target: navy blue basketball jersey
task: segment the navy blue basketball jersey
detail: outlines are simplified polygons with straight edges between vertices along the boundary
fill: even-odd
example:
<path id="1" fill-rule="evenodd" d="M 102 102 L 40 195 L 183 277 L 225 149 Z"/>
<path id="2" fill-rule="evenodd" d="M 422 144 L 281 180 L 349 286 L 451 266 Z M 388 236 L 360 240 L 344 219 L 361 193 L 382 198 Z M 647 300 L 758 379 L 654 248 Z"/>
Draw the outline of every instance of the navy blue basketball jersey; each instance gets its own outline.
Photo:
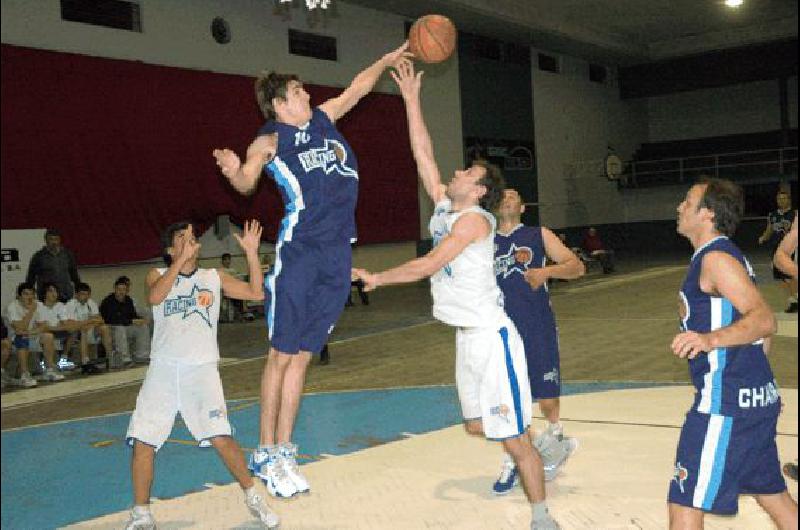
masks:
<path id="1" fill-rule="evenodd" d="M 278 133 L 278 143 L 276 156 L 265 168 L 277 184 L 284 201 L 285 212 L 279 237 L 280 241 L 314 241 L 319 242 L 348 240 L 352 242 L 356 237 L 355 212 L 358 190 L 358 170 L 356 157 L 346 140 L 322 110 L 314 108 L 311 120 L 305 126 L 297 127 L 273 120 L 268 121 L 259 131 L 259 135 Z"/>
<path id="2" fill-rule="evenodd" d="M 551 308 L 549 294 L 546 283 L 535 290 L 525 280 L 524 273 L 531 268 L 545 267 L 546 259 L 541 227 L 530 227 L 520 224 L 508 234 L 495 233 L 495 273 L 498 285 L 504 296 L 504 306 L 508 315 L 515 323 L 519 329 L 532 327 L 549 335 L 555 327 L 555 319 Z"/>
<path id="3" fill-rule="evenodd" d="M 771 245 L 776 249 L 780 244 L 784 237 L 790 230 L 796 214 L 794 210 L 788 209 L 790 210 L 783 211 L 777 210 L 769 213 L 768 217 L 768 221 L 772 229 L 770 240 Z"/>
<path id="4" fill-rule="evenodd" d="M 689 370 L 693 383 L 697 390 L 693 410 L 702 413 L 729 416 L 777 414 L 780 404 L 777 386 L 763 347 L 763 339 L 750 344 L 730 347 L 721 347 L 701 354 L 689 361 Z M 681 326 L 683 330 L 705 333 L 731 325 L 742 317 L 730 301 L 723 297 L 707 294 L 701 290 L 699 283 L 704 256 L 710 252 L 722 252 L 730 255 L 743 265 L 754 282 L 755 278 L 751 265 L 738 247 L 725 236 L 719 236 L 695 251 L 680 293 Z"/>

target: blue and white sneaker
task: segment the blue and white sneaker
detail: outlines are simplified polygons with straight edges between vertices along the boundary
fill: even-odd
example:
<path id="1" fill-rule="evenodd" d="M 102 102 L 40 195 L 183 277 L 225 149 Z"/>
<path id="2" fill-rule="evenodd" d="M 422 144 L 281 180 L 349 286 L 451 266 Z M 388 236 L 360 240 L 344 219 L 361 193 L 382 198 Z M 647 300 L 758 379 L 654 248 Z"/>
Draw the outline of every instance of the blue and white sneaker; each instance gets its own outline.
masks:
<path id="1" fill-rule="evenodd" d="M 263 481 L 269 494 L 274 497 L 281 498 L 289 498 L 297 493 L 297 488 L 291 478 L 287 475 L 283 460 L 280 456 L 275 446 L 270 446 L 266 450 L 258 448 L 251 455 L 248 464 L 248 468 L 257 477 Z"/>
<path id="2" fill-rule="evenodd" d="M 494 484 L 492 488 L 492 492 L 497 495 L 504 495 L 511 491 L 515 486 L 519 484 L 519 474 L 515 464 L 512 459 L 507 457 L 504 461 L 500 476 Z"/>
<path id="3" fill-rule="evenodd" d="M 76 364 L 67 358 L 62 356 L 63 357 L 59 357 L 57 364 L 59 370 L 64 371 L 70 371 L 75 370 Z"/>
<path id="4" fill-rule="evenodd" d="M 294 484 L 298 493 L 308 493 L 310 490 L 310 486 L 306 478 L 300 473 L 296 458 L 298 448 L 297 445 L 290 443 L 284 443 L 279 446 L 278 454 L 283 465 L 285 471 L 287 475 Z"/>

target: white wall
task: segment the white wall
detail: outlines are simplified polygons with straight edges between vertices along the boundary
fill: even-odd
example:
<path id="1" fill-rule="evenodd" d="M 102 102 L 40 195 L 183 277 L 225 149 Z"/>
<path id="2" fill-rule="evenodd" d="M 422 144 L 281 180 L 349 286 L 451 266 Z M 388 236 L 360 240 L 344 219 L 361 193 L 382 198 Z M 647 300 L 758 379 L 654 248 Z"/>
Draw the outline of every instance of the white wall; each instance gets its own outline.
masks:
<path id="1" fill-rule="evenodd" d="M 777 80 L 767 80 L 716 88 L 697 90 L 647 98 L 650 131 L 649 142 L 657 142 L 776 130 L 781 129 L 780 114 L 779 85 Z M 797 93 L 795 76 L 794 81 L 794 90 L 790 90 L 789 99 L 794 101 L 794 126 L 796 127 L 796 113 Z"/>
<path id="2" fill-rule="evenodd" d="M 534 116 L 538 171 L 538 179 L 541 223 L 554 228 L 593 224 L 613 223 L 670 218 L 674 211 L 673 198 L 675 194 L 661 191 L 649 192 L 646 202 L 639 198 L 644 194 L 638 190 L 621 192 L 602 175 L 602 162 L 610 145 L 623 160 L 629 159 L 640 143 L 647 141 L 648 131 L 646 102 L 639 100 L 621 101 L 613 70 L 606 84 L 595 83 L 588 80 L 588 63 L 579 59 L 562 56 L 560 74 L 539 71 L 535 59 L 532 67 Z M 537 50 L 532 50 L 532 57 L 536 58 Z"/>
<path id="3" fill-rule="evenodd" d="M 113 58 L 142 61 L 147 63 L 252 76 L 267 68 L 294 72 L 310 83 L 343 87 L 362 69 L 401 43 L 404 37 L 404 17 L 336 2 L 326 15 L 314 22 L 300 2 L 294 2 L 298 7 L 289 10 L 289 19 L 276 12 L 273 0 L 198 0 L 186 1 L 140 0 L 143 32 L 138 33 L 64 21 L 60 17 L 60 0 L 2 0 L 2 43 Z M 425 110 L 443 174 L 449 174 L 463 163 L 457 57 L 453 56 L 447 63 L 428 69 L 425 79 Z M 339 61 L 334 62 L 289 55 L 287 31 L 290 28 L 336 37 Z M 211 36 L 210 26 L 212 19 L 219 15 L 230 23 L 232 39 L 228 45 L 218 45 Z M 420 205 L 420 219 L 423 233 L 431 211 L 426 198 Z M 375 88 L 382 92 L 397 92 L 394 83 L 385 75 Z"/>

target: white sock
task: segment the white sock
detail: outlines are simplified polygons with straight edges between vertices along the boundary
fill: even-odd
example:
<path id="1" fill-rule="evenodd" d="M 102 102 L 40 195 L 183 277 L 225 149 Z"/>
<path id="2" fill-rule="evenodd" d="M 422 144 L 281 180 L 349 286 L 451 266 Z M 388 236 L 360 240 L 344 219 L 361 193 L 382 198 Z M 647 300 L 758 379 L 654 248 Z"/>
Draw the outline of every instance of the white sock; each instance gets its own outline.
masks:
<path id="1" fill-rule="evenodd" d="M 546 501 L 531 504 L 533 516 L 533 520 L 537 521 L 548 518 L 549 514 L 547 506 Z"/>
<path id="2" fill-rule="evenodd" d="M 251 500 L 254 496 L 257 496 L 257 491 L 255 487 L 255 485 L 252 486 L 244 490 L 245 496 L 247 500 Z"/>
<path id="3" fill-rule="evenodd" d="M 560 422 L 556 422 L 554 423 L 549 423 L 548 428 L 548 430 L 552 435 L 557 436 L 563 435 L 563 426 Z"/>
<path id="4" fill-rule="evenodd" d="M 148 505 L 134 505 L 133 509 L 133 513 L 137 516 L 144 516 L 150 514 L 150 506 Z"/>

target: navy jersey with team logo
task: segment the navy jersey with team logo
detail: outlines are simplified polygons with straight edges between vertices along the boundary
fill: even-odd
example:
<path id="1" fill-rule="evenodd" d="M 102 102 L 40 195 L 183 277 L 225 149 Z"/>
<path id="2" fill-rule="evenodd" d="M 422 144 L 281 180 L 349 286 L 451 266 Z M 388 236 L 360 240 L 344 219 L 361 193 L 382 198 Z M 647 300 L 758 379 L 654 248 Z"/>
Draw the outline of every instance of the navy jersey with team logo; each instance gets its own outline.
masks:
<path id="1" fill-rule="evenodd" d="M 259 135 L 278 133 L 278 143 L 276 155 L 266 168 L 277 184 L 284 201 L 285 213 L 279 237 L 281 241 L 314 241 L 319 242 L 354 241 L 356 235 L 354 215 L 358 190 L 358 169 L 355 154 L 343 136 L 336 128 L 324 111 L 314 107 L 311 120 L 305 126 L 297 127 L 272 120 L 268 121 L 259 131 Z"/>
<path id="2" fill-rule="evenodd" d="M 733 417 L 745 415 L 760 415 L 777 414 L 780 406 L 780 399 L 772 371 L 763 348 L 763 339 L 751 344 L 716 348 L 689 360 L 690 375 L 697 390 L 692 410 L 701 413 Z M 753 282 L 755 278 L 751 265 L 738 247 L 726 237 L 719 236 L 695 251 L 680 292 L 681 303 L 681 326 L 683 330 L 704 333 L 732 325 L 742 316 L 728 299 L 703 292 L 699 285 L 703 259 L 709 252 L 721 252 L 731 255 L 744 266 Z"/>
<path id="3" fill-rule="evenodd" d="M 505 310 L 516 326 L 524 342 L 532 393 L 535 399 L 554 398 L 560 396 L 560 363 L 558 347 L 558 333 L 546 283 L 535 290 L 525 280 L 524 274 L 528 269 L 544 267 L 547 259 L 543 240 L 541 227 L 529 227 L 519 223 L 509 234 L 495 233 L 495 273 L 497 282 L 503 294 Z"/>
<path id="4" fill-rule="evenodd" d="M 784 211 L 777 210 L 769 213 L 768 222 L 772 229 L 772 234 L 770 240 L 772 245 L 777 249 L 781 241 L 791 228 L 796 212 L 792 209 Z"/>

